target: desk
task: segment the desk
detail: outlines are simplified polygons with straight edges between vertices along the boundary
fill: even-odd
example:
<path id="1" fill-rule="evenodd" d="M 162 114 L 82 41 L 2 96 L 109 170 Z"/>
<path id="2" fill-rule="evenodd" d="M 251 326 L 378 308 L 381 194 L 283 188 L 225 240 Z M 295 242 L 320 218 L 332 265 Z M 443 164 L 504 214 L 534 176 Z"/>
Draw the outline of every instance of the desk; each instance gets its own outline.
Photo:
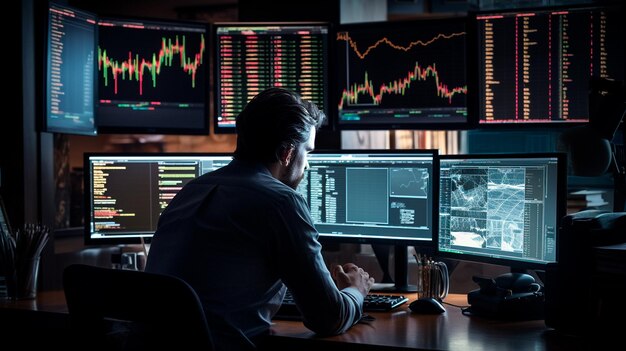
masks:
<path id="1" fill-rule="evenodd" d="M 490 320 L 462 315 L 460 307 L 445 305 L 447 310 L 443 315 L 416 315 L 409 311 L 407 303 L 393 312 L 367 313 L 377 318 L 373 322 L 357 324 L 345 334 L 322 338 L 317 337 L 299 322 L 289 321 L 277 321 L 272 328 L 272 334 L 268 341 L 273 346 L 285 346 L 302 351 L 308 349 L 314 349 L 328 351 L 334 349 L 345 349 L 346 343 L 359 344 L 359 349 L 372 350 L 388 349 L 393 350 L 408 349 L 431 350 L 435 349 L 444 350 L 571 350 L 579 349 L 584 345 L 579 338 L 563 336 L 546 327 L 543 320 L 510 322 Z M 466 294 L 452 294 L 444 301 L 459 306 L 467 306 Z M 410 302 L 416 298 L 416 294 L 406 294 Z"/>
<path id="2" fill-rule="evenodd" d="M 47 349 L 52 349 L 56 346 L 67 347 L 70 333 L 70 325 L 68 312 L 63 291 L 52 291 L 48 292 L 38 292 L 37 299 L 21 300 L 11 300 L 0 298 L 0 324 L 2 328 L 0 333 L 1 339 L 0 345 L 9 344 L 20 345 L 20 348 L 29 349 L 43 347 Z"/>
<path id="3" fill-rule="evenodd" d="M 293 321 L 276 321 L 271 330 L 271 334 L 262 342 L 262 349 L 281 350 L 287 345 L 290 349 L 301 351 L 310 349 L 328 351 L 334 349 L 351 350 L 356 348 L 366 350 L 382 350 L 418 349 L 427 350 L 440 349 L 451 350 L 570 350 L 585 349 L 585 341 L 574 337 L 566 337 L 547 328 L 542 320 L 517 322 L 495 321 L 462 315 L 460 307 L 446 305 L 447 312 L 440 315 L 417 315 L 410 312 L 407 303 L 393 312 L 368 313 L 377 319 L 371 322 L 358 324 L 344 334 L 330 337 L 316 337 L 314 333 L 305 328 L 301 322 Z M 28 314 L 30 318 L 17 318 L 24 323 L 31 323 L 34 315 L 38 316 L 37 324 L 42 328 L 49 328 L 45 334 L 54 335 L 60 340 L 62 334 L 69 335 L 69 320 L 63 292 L 59 291 L 38 292 L 37 300 L 28 300 L 14 301 L 0 300 L 0 323 L 5 324 L 7 312 L 22 312 Z M 466 295 L 452 294 L 445 301 L 452 304 L 462 306 L 467 305 Z M 407 294 L 411 302 L 416 298 L 416 294 Z M 594 340 L 594 349 L 600 345 Z M 65 328 L 65 333 L 58 333 Z"/>
<path id="4" fill-rule="evenodd" d="M 14 300 L 0 298 L 0 308 L 5 309 L 33 311 L 38 311 L 54 313 L 67 314 L 68 310 L 66 305 L 65 296 L 63 291 L 48 291 L 44 292 L 38 292 L 36 299 Z"/>

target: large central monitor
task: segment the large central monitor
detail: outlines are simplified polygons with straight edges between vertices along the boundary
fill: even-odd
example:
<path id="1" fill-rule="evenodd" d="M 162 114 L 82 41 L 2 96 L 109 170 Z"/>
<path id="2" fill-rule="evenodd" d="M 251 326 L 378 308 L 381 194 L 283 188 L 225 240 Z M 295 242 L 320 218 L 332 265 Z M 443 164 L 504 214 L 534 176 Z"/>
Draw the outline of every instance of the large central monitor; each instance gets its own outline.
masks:
<path id="1" fill-rule="evenodd" d="M 157 227 L 159 216 L 182 187 L 196 177 L 224 166 L 231 161 L 232 156 L 228 154 L 184 154 L 170 153 L 164 154 L 86 153 L 84 157 L 85 190 L 85 244 L 109 244 L 140 243 L 142 238 L 149 242 Z"/>
<path id="2" fill-rule="evenodd" d="M 412 150 L 408 151 L 392 150 L 342 150 L 340 151 L 322 151 L 311 153 L 308 159 L 309 167 L 298 189 L 309 204 L 314 223 L 322 241 L 348 242 L 396 245 L 396 256 L 395 279 L 396 289 L 402 291 L 408 289 L 407 278 L 407 246 L 416 246 L 428 250 L 434 249 L 434 234 L 437 229 L 437 172 L 437 150 Z"/>
<path id="3" fill-rule="evenodd" d="M 544 154 L 441 155 L 440 164 L 439 222 L 438 253 L 443 257 L 508 266 L 515 270 L 544 269 L 546 264 L 557 261 L 559 220 L 565 215 L 566 203 L 566 186 L 565 155 L 557 153 Z"/>

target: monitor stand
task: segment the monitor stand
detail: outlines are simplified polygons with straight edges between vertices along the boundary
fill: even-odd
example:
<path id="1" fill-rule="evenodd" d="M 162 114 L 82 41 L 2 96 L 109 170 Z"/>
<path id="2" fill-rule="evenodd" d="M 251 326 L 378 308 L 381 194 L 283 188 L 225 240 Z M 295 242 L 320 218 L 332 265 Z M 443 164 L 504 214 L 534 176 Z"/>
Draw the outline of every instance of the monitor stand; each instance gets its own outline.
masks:
<path id="1" fill-rule="evenodd" d="M 414 285 L 408 285 L 408 249 L 407 245 L 394 245 L 394 283 L 387 283 L 383 277 L 383 283 L 375 283 L 371 290 L 375 292 L 395 292 L 399 293 L 416 292 L 418 288 Z M 385 273 L 385 269 L 388 268 L 388 258 L 389 251 L 385 252 L 380 247 L 374 250 L 380 265 L 383 270 L 383 274 L 389 275 L 388 270 Z"/>
<path id="2" fill-rule="evenodd" d="M 382 280 L 379 282 L 375 282 L 378 284 L 388 284 L 393 285 L 394 281 L 391 276 L 389 270 L 389 263 L 390 245 L 372 244 L 372 248 L 383 274 Z"/>

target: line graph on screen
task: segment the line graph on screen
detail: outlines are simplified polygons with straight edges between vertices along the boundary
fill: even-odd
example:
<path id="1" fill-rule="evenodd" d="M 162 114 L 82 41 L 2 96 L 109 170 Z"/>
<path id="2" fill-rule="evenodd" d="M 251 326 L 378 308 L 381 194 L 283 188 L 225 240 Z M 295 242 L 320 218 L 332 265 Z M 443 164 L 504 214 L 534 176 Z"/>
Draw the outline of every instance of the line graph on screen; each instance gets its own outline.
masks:
<path id="1" fill-rule="evenodd" d="M 466 105 L 467 87 L 465 69 L 465 40 L 466 34 L 464 22 L 460 21 L 413 21 L 402 24 L 369 24 L 368 26 L 348 25 L 338 31 L 336 36 L 339 85 L 337 100 L 339 123 L 391 123 L 421 123 L 443 122 L 460 122 L 466 118 Z"/>

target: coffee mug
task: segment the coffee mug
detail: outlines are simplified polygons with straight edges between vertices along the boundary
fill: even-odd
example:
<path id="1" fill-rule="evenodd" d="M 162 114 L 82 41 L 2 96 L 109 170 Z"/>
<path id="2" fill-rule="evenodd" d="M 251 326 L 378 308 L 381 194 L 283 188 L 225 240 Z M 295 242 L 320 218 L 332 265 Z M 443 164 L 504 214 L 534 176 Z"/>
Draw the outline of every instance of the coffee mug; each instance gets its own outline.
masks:
<path id="1" fill-rule="evenodd" d="M 447 297 L 449 290 L 449 275 L 447 267 L 444 262 L 428 260 L 418 263 L 417 292 L 417 298 L 435 298 L 441 301 Z"/>

